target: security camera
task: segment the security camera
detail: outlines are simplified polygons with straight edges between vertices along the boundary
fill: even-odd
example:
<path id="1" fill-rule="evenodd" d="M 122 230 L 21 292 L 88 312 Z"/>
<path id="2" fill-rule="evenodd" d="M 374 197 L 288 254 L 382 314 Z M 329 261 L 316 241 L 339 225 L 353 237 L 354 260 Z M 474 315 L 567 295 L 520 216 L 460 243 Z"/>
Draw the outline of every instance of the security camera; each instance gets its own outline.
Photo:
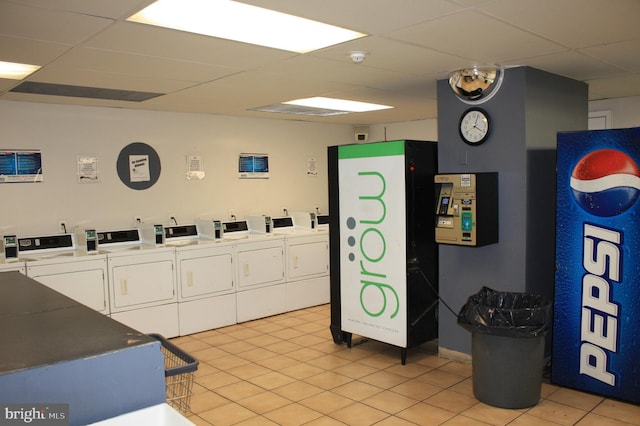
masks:
<path id="1" fill-rule="evenodd" d="M 369 52 L 365 51 L 353 51 L 349 53 L 349 57 L 350 57 L 353 63 L 358 64 L 362 63 L 365 59 Z"/>

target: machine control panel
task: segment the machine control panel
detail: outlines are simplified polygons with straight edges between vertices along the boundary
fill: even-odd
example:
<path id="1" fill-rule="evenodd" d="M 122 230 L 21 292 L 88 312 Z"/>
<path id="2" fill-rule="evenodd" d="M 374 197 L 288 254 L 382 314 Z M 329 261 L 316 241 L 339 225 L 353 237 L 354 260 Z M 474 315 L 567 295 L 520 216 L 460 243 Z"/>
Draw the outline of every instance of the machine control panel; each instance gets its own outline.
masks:
<path id="1" fill-rule="evenodd" d="M 214 239 L 219 240 L 223 238 L 222 229 L 222 222 L 219 220 L 213 220 L 214 235 Z"/>
<path id="2" fill-rule="evenodd" d="M 18 257 L 18 252 L 17 239 L 16 235 L 4 235 L 3 238 L 3 244 L 5 256 L 6 259 L 14 259 Z"/>
<path id="3" fill-rule="evenodd" d="M 92 253 L 97 252 L 98 248 L 98 238 L 97 233 L 95 229 L 85 229 L 84 232 L 84 241 L 87 253 Z"/>
<path id="4" fill-rule="evenodd" d="M 464 174 L 440 174 L 433 177 L 437 196 L 436 213 L 436 243 L 472 246 L 481 246 L 498 242 L 498 173 L 466 173 Z"/>
<path id="5" fill-rule="evenodd" d="M 153 241 L 154 241 L 156 245 L 163 245 L 165 241 L 165 237 L 164 226 L 160 224 L 154 224 L 153 227 Z"/>

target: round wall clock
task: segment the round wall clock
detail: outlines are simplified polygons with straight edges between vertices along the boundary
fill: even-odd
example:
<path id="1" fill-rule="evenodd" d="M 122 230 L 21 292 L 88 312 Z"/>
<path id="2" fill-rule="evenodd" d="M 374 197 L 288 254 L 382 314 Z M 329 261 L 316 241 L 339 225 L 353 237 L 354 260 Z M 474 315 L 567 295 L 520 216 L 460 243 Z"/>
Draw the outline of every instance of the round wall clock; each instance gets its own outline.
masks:
<path id="1" fill-rule="evenodd" d="M 480 108 L 475 107 L 468 109 L 462 114 L 459 125 L 459 132 L 464 142 L 470 145 L 479 145 L 486 141 L 490 132 L 490 119 L 487 112 Z"/>

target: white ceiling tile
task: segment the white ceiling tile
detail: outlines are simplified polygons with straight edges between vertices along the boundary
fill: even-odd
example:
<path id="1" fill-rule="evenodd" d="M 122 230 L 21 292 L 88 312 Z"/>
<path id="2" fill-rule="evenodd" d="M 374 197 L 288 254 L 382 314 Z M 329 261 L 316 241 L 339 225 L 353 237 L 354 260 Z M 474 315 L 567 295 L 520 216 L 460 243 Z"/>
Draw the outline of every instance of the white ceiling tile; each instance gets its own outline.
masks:
<path id="1" fill-rule="evenodd" d="M 580 49 L 580 52 L 592 56 L 608 63 L 635 73 L 640 73 L 640 39 L 636 39 L 617 43 L 604 44 L 588 48 Z"/>
<path id="2" fill-rule="evenodd" d="M 271 9 L 366 33 L 367 34 L 376 34 L 388 32 L 403 28 L 460 10 L 461 6 L 445 0 L 397 0 L 390 2 L 390 0 L 324 0 L 320 3 L 309 0 L 296 1 L 284 0 L 241 0 L 241 2 Z"/>
<path id="3" fill-rule="evenodd" d="M 30 64 L 43 66 L 48 64 L 72 48 L 70 45 L 13 37 L 0 35 L 0 60 L 11 62 L 25 63 Z"/>
<path id="4" fill-rule="evenodd" d="M 640 17 L 640 0 L 616 0 L 612 1 L 592 0 L 537 0 L 533 2 L 529 0 L 499 0 L 488 4 L 481 9 L 504 21 L 512 24 L 570 48 L 576 48 L 640 38 L 640 27 L 637 22 Z"/>
<path id="5" fill-rule="evenodd" d="M 353 65 L 348 53 L 354 50 L 362 50 L 368 52 L 365 61 L 360 65 L 384 70 L 416 75 L 441 76 L 446 75 L 452 70 L 462 68 L 469 65 L 468 60 L 450 54 L 401 41 L 388 39 L 380 37 L 367 37 L 350 42 L 347 46 L 342 45 L 324 49 L 311 55 Z"/>
<path id="6" fill-rule="evenodd" d="M 84 46 L 163 58 L 168 58 L 236 68 L 249 69 L 271 62 L 284 60 L 298 54 L 280 50 L 267 48 L 216 38 L 203 36 L 181 31 L 160 28 L 148 25 L 128 22 L 119 22 L 110 28 L 97 34 L 85 43 Z"/>
<path id="7" fill-rule="evenodd" d="M 58 84 L 113 89 L 160 93 L 166 93 L 184 89 L 192 86 L 196 83 L 181 80 L 149 78 L 149 77 L 124 74 L 117 74 L 95 70 L 73 69 L 58 67 L 54 67 L 44 69 L 37 73 L 31 81 Z"/>
<path id="8" fill-rule="evenodd" d="M 473 10 L 465 10 L 445 17 L 390 34 L 390 37 L 430 48 L 453 55 L 473 60 L 480 65 L 487 64 L 499 64 L 503 62 L 516 59 L 555 53 L 566 49 L 561 46 Z"/>
<path id="9" fill-rule="evenodd" d="M 589 83 L 590 99 L 640 95 L 640 45 L 640 0 L 415 0 L 295 0 L 239 0 L 253 4 L 368 33 L 367 37 L 322 49 L 305 55 L 124 21 L 153 0 L 0 0 L 0 60 L 44 65 L 26 81 L 88 86 L 124 90 L 169 93 L 141 103 L 13 93 L 8 91 L 20 82 L 0 79 L 0 99 L 121 107 L 341 123 L 370 124 L 436 118 L 436 81 L 447 76 L 450 71 L 475 65 L 526 65 Z M 328 96 L 393 105 L 391 110 L 323 118 L 254 113 L 246 109 L 308 96 Z M 362 64 L 353 64 L 348 56 L 350 50 L 365 50 L 371 52 Z"/>
<path id="10" fill-rule="evenodd" d="M 206 82 L 242 71 L 239 69 L 235 69 L 194 62 L 189 62 L 156 57 L 146 56 L 88 48 L 77 48 L 55 62 L 52 66 L 69 69 L 101 71 L 99 72 L 163 79 L 169 79 L 196 82 Z"/>
<path id="11" fill-rule="evenodd" d="M 15 3 L 34 6 L 51 10 L 67 11 L 94 16 L 116 19 L 131 15 L 133 13 L 143 8 L 153 0 L 121 0 L 99 1 L 75 0 L 11 0 Z"/>
<path id="12" fill-rule="evenodd" d="M 545 55 L 526 59 L 522 61 L 507 62 L 503 64 L 511 66 L 527 64 L 525 65 L 529 66 L 581 81 L 590 79 L 601 78 L 610 75 L 621 75 L 626 74 L 622 69 L 597 59 L 572 50 L 550 55 Z"/>
<path id="13" fill-rule="evenodd" d="M 22 5 L 2 0 L 0 4 L 0 35 L 10 36 L 59 43 L 75 44 L 80 43 L 96 32 L 102 30 L 113 23 L 114 20 L 79 14 Z"/>
<path id="14" fill-rule="evenodd" d="M 632 76 L 613 78 L 607 78 L 588 80 L 590 98 L 595 99 L 620 98 L 635 96 L 640 96 L 640 75 L 632 75 Z"/>

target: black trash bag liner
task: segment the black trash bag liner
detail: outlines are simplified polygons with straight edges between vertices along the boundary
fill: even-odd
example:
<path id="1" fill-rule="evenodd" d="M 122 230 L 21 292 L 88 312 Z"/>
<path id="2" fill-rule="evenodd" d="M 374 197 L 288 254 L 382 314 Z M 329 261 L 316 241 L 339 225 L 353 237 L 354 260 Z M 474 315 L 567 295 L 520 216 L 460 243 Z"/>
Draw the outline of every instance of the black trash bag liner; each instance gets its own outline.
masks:
<path id="1" fill-rule="evenodd" d="M 470 296 L 458 315 L 457 323 L 468 331 L 506 337 L 535 337 L 543 335 L 549 330 L 551 322 L 551 303 L 543 296 L 534 294 L 505 292 L 496 291 L 487 287 L 483 287 L 477 294 Z"/>

